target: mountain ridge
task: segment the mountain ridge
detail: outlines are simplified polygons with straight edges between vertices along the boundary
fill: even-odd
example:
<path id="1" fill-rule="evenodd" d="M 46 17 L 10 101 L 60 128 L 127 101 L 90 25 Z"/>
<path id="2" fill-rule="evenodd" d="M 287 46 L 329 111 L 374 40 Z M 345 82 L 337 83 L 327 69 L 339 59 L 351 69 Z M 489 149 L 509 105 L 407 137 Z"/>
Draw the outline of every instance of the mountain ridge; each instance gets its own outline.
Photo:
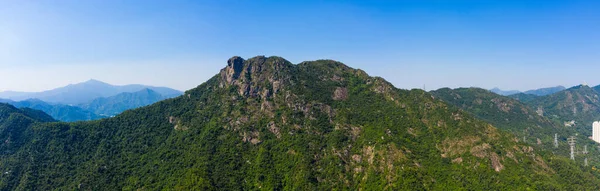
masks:
<path id="1" fill-rule="evenodd" d="M 514 137 L 421 90 L 403 90 L 396 88 L 384 79 L 370 76 L 365 72 L 331 60 L 308 61 L 295 65 L 280 57 L 259 56 L 245 60 L 240 57 L 232 57 L 225 68 L 206 82 L 176 98 L 164 100 L 150 106 L 126 111 L 112 118 L 89 122 L 39 124 L 23 131 L 31 132 L 23 139 L 23 144 L 14 146 L 14 154 L 0 156 L 5 163 L 0 163 L 0 171 L 10 172 L 10 176 L 0 176 L 0 189 L 15 190 L 79 189 L 86 190 L 142 189 L 155 190 L 171 189 L 182 190 L 330 190 L 341 189 L 408 190 L 470 189 L 477 190 L 514 190 L 519 189 L 560 190 L 569 187 L 575 189 L 597 189 L 600 181 L 590 169 L 579 167 L 565 158 L 538 151 L 529 145 L 516 141 Z"/>
<path id="2" fill-rule="evenodd" d="M 55 103 L 69 105 L 77 105 L 92 101 L 94 99 L 102 97 L 109 97 L 125 92 L 136 92 L 148 88 L 160 93 L 164 96 L 169 97 L 175 97 L 181 95 L 182 91 L 175 90 L 170 88 L 141 85 L 137 84 L 123 85 L 113 85 L 93 79 L 81 83 L 71 84 L 62 87 L 40 92 L 14 92 L 8 91 L 4 92 L 0 92 L 0 98 L 10 99 L 16 101 L 20 101 L 35 98 L 50 103 Z"/>
<path id="3" fill-rule="evenodd" d="M 113 96 L 97 98 L 86 104 L 79 105 L 82 109 L 88 110 L 100 115 L 107 116 L 113 116 L 121 113 L 126 110 L 137 108 L 149 105 L 168 98 L 157 92 L 148 88 L 135 92 L 124 92 Z"/>
<path id="4" fill-rule="evenodd" d="M 541 114 L 561 123 L 572 121 L 576 122 L 575 127 L 580 134 L 581 133 L 587 136 L 591 136 L 591 125 L 593 121 L 600 120 L 600 93 L 599 93 L 587 85 L 578 85 L 550 95 L 540 97 L 526 103 L 540 111 Z"/>
<path id="5" fill-rule="evenodd" d="M 146 106 L 162 100 L 170 98 L 148 88 L 135 92 L 126 92 L 118 94 L 114 96 L 97 98 L 88 103 L 77 105 L 53 104 L 34 98 L 20 101 L 15 101 L 4 99 L 0 99 L 0 103 L 7 103 L 20 108 L 30 108 L 40 110 L 50 115 L 57 120 L 66 122 L 83 121 L 95 120 L 110 117 L 120 113 L 126 110 Z"/>
<path id="6" fill-rule="evenodd" d="M 520 93 L 520 91 L 516 90 L 502 90 L 497 87 L 494 88 L 489 90 L 490 91 L 500 95 L 504 95 L 504 96 Z"/>
<path id="7" fill-rule="evenodd" d="M 44 112 L 56 119 L 60 121 L 70 122 L 77 121 L 94 120 L 104 118 L 90 111 L 85 110 L 79 107 L 69 105 L 59 104 L 51 104 L 38 99 L 30 99 L 19 101 L 6 100 L 0 99 L 0 103 L 7 103 L 14 106 L 18 108 L 29 108 L 39 110 Z"/>
<path id="8" fill-rule="evenodd" d="M 557 86 L 553 87 L 541 88 L 539 89 L 529 90 L 522 93 L 529 94 L 539 96 L 544 96 L 556 93 L 567 89 L 563 86 Z"/>

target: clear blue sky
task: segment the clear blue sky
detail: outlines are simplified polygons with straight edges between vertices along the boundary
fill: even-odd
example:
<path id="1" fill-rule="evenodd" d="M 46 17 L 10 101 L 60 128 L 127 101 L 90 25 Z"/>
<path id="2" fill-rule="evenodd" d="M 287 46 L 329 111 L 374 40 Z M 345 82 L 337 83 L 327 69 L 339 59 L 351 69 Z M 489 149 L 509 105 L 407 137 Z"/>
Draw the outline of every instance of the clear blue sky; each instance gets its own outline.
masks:
<path id="1" fill-rule="evenodd" d="M 527 90 L 534 88 L 559 85 L 572 86 L 586 81 L 592 86 L 600 83 L 600 1 L 554 0 L 440 1 L 327 1 L 305 0 L 301 1 L 229 0 L 158 1 L 144 0 L 74 0 L 48 1 L 0 0 L 0 90 L 38 91 L 87 80 L 92 78 L 115 84 L 137 83 L 172 87 L 181 90 L 193 88 L 217 73 L 231 56 L 238 55 L 246 58 L 258 55 L 277 55 L 296 63 L 323 58 L 339 60 L 354 68 L 360 68 L 372 75 L 382 76 L 401 89 L 420 88 L 425 84 L 429 90 L 444 87 L 477 87 Z"/>

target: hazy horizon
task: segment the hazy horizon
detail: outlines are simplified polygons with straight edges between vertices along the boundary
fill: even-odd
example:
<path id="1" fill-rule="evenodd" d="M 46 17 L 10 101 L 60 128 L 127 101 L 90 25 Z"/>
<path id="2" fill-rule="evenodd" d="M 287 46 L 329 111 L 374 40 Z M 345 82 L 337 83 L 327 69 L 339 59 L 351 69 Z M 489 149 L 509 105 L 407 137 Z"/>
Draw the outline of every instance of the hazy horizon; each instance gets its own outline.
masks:
<path id="1" fill-rule="evenodd" d="M 259 55 L 283 57 L 295 64 L 306 60 L 333 59 L 364 70 L 371 75 L 383 77 L 400 89 L 425 88 L 430 90 L 446 87 L 479 87 L 489 89 L 496 87 L 505 90 L 527 90 L 561 85 L 567 88 L 585 82 L 591 86 L 600 84 L 600 78 L 595 77 L 600 68 L 598 57 L 600 50 L 600 11 L 600 1 L 547 1 L 541 2 L 501 1 L 458 1 L 450 2 L 428 1 L 298 1 L 208 1 L 196 2 L 174 1 L 63 1 L 59 3 L 47 1 L 35 2 L 0 0 L 0 72 L 0 90 L 36 92 L 94 79 L 116 85 L 137 84 L 168 87 L 184 91 L 195 87 L 210 78 L 226 65 L 226 59 L 236 55 L 248 58 Z"/>
<path id="2" fill-rule="evenodd" d="M 119 86 L 136 84 L 143 85 L 153 86 L 158 87 L 166 87 L 175 89 L 183 92 L 190 89 L 194 88 L 207 80 L 217 74 L 220 70 L 220 67 L 212 74 L 207 74 L 210 72 L 208 71 L 203 72 L 207 75 L 207 78 L 203 80 L 192 87 L 183 89 L 166 85 L 162 85 L 150 84 L 141 82 L 139 83 L 135 83 L 136 79 L 128 80 L 129 81 L 135 81 L 132 83 L 128 83 L 113 79 L 103 79 L 91 77 L 86 79 L 85 76 L 88 75 L 83 75 L 84 77 L 74 78 L 77 80 L 65 80 L 65 83 L 61 84 L 56 83 L 57 85 L 53 86 L 49 85 L 45 86 L 38 86 L 46 89 L 20 90 L 16 89 L 5 89 L 7 90 L 0 89 L 0 92 L 12 91 L 17 92 L 41 92 L 63 87 L 74 84 L 84 83 L 90 80 L 95 80 L 99 81 L 113 85 Z M 511 91 L 515 90 L 517 91 L 524 92 L 530 90 L 560 86 L 563 86 L 568 89 L 568 88 L 580 85 L 583 83 L 578 83 L 580 84 L 564 85 L 560 84 L 540 87 L 536 87 L 529 89 L 508 89 L 494 86 L 494 87 L 465 86 L 453 86 L 455 87 L 444 86 L 433 88 L 429 88 L 426 83 L 420 87 L 416 87 L 408 88 L 398 87 L 395 83 L 394 85 L 399 88 L 406 89 L 421 89 L 425 88 L 427 91 L 440 89 L 441 88 L 468 88 L 473 87 L 482 88 L 490 90 L 494 88 L 497 88 L 504 91 Z M 41 82 L 36 85 L 45 85 L 49 83 L 47 83 Z M 586 84 L 592 86 L 600 85 L 600 84 Z M 94 72 L 94 70 L 90 70 L 90 72 Z M 365 71 L 371 75 L 369 71 Z M 224 60 L 223 63 L 227 63 Z M 8 83 L 12 83 L 9 80 Z M 246 59 L 251 57 L 247 57 Z"/>

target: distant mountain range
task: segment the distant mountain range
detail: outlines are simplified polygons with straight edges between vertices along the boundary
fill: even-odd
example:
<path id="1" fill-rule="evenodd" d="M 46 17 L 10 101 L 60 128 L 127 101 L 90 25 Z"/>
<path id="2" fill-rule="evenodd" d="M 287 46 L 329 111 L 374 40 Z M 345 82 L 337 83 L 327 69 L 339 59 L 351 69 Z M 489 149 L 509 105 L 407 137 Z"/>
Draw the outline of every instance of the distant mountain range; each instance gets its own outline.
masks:
<path id="1" fill-rule="evenodd" d="M 523 93 L 528 94 L 539 96 L 543 96 L 553 94 L 557 92 L 558 92 L 562 91 L 566 89 L 564 86 L 555 86 L 557 87 L 540 88 L 542 89 L 531 90 L 523 92 Z"/>
<path id="2" fill-rule="evenodd" d="M 543 96 L 552 94 L 567 89 L 563 86 L 558 86 L 554 87 L 550 87 L 537 89 L 525 91 L 526 92 L 521 92 L 517 90 L 502 90 L 496 87 L 488 91 L 490 91 L 500 95 L 507 96 L 511 95 L 520 94 L 520 93 L 533 95 L 538 96 Z"/>
<path id="3" fill-rule="evenodd" d="M 140 91 L 146 89 L 150 89 L 166 97 L 174 97 L 182 94 L 183 92 L 169 88 L 149 86 L 136 84 L 119 86 L 106 83 L 93 79 L 88 81 L 76 84 L 71 84 L 63 87 L 41 92 L 18 92 L 12 91 L 0 92 L 0 98 L 8 99 L 16 101 L 20 101 L 30 99 L 38 99 L 49 103 L 73 105 L 85 104 L 92 101 L 97 98 L 114 96 L 121 93 L 128 92 L 130 93 Z"/>
<path id="4" fill-rule="evenodd" d="M 100 115 L 107 116 L 113 116 L 118 114 L 126 110 L 141 107 L 146 106 L 165 99 L 170 98 L 150 89 L 143 89 L 143 90 L 136 92 L 131 93 L 127 92 L 119 94 L 114 96 L 108 97 L 103 97 L 95 99 L 89 103 L 83 104 L 79 106 L 84 109 L 88 110 Z"/>
<path id="5" fill-rule="evenodd" d="M 0 99 L 0 102 L 9 104 L 19 108 L 29 108 L 43 111 L 57 120 L 69 122 L 76 121 L 93 120 L 103 118 L 102 116 L 98 115 L 91 111 L 85 110 L 79 107 L 61 104 L 52 104 L 42 101 L 38 99 L 31 99 L 20 101 L 15 101 L 3 99 Z"/>
<path id="6" fill-rule="evenodd" d="M 0 99 L 0 103 L 7 103 L 15 106 L 19 108 L 30 108 L 44 111 L 55 119 L 66 122 L 92 120 L 114 116 L 126 110 L 145 106 L 166 99 L 178 96 L 182 94 L 180 91 L 168 88 L 139 85 L 116 86 L 95 80 L 91 80 L 86 82 L 71 85 L 43 92 L 30 93 L 20 92 L 4 92 L 0 93 L 0 97 L 3 96 L 10 99 Z"/>
<path id="7" fill-rule="evenodd" d="M 520 93 L 520 91 L 516 90 L 502 90 L 496 87 L 496 88 L 491 89 L 490 91 L 500 95 L 504 95 L 504 96 Z"/>

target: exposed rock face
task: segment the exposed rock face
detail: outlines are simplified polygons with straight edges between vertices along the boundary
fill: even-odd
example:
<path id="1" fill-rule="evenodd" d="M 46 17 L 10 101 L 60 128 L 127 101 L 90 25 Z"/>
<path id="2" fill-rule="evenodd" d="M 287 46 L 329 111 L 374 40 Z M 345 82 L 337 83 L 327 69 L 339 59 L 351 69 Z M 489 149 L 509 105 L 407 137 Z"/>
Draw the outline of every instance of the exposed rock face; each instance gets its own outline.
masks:
<path id="1" fill-rule="evenodd" d="M 495 171 L 498 172 L 500 172 L 503 168 L 504 170 L 504 164 L 503 166 L 500 162 L 500 157 L 496 154 L 498 153 L 493 152 L 490 152 L 490 160 L 492 161 L 492 165 Z"/>
<path id="2" fill-rule="evenodd" d="M 225 81 L 230 84 L 235 80 L 239 78 L 240 74 L 242 71 L 244 63 L 244 59 L 240 57 L 236 56 L 234 56 L 228 60 L 228 64 L 226 68 L 221 73 L 221 75 L 224 80 Z"/>
<path id="3" fill-rule="evenodd" d="M 333 97 L 334 100 L 343 100 L 347 99 L 348 95 L 348 92 L 347 88 L 339 87 L 338 86 L 334 92 Z"/>
<path id="4" fill-rule="evenodd" d="M 511 110 L 512 104 L 509 102 L 505 100 L 502 100 L 498 98 L 495 98 L 491 100 L 498 108 L 499 109 L 504 112 L 509 112 Z"/>
<path id="5" fill-rule="evenodd" d="M 220 87 L 228 87 L 232 85 L 237 86 L 239 95 L 241 96 L 254 97 L 261 97 L 263 98 L 273 96 L 285 87 L 285 83 L 289 77 L 289 68 L 293 67 L 290 62 L 282 58 L 276 57 L 269 57 L 259 56 L 246 60 L 236 56 L 229 59 L 227 67 L 220 71 L 221 79 Z"/>

